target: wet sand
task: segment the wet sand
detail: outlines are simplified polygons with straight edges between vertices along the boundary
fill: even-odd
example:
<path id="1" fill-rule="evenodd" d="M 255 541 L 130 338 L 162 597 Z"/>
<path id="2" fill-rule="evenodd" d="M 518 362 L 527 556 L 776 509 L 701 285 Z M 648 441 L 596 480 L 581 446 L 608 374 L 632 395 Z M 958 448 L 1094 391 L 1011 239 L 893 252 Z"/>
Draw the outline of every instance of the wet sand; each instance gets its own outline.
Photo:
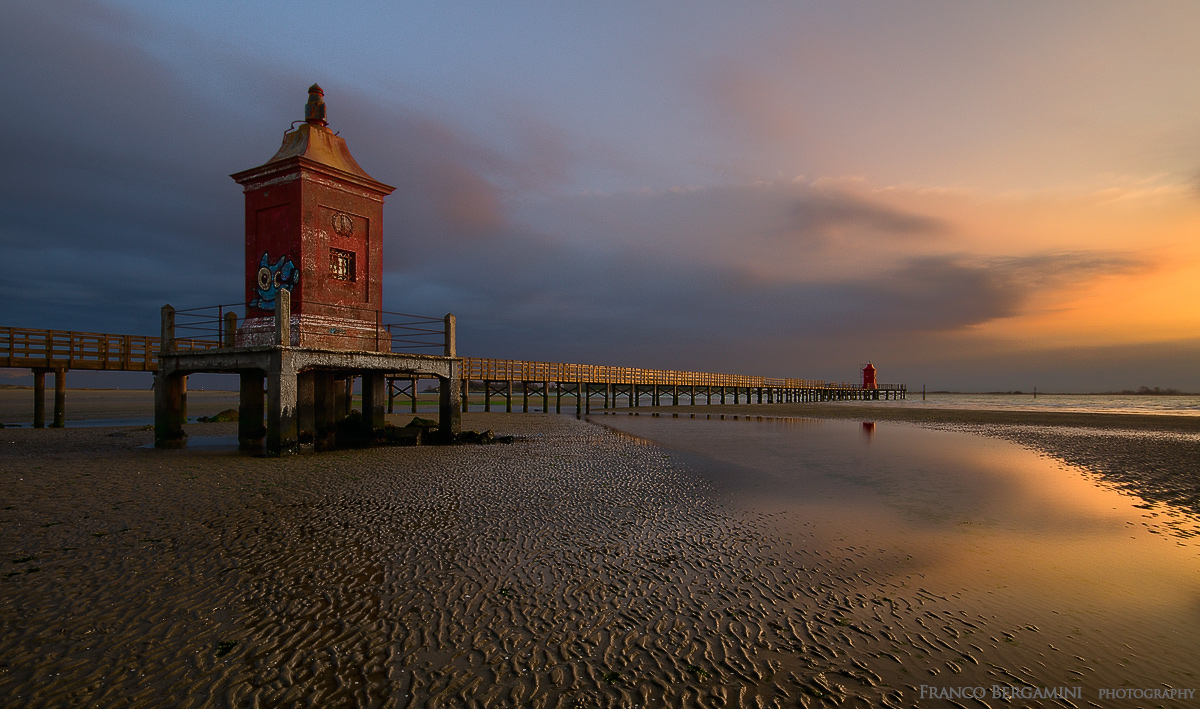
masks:
<path id="1" fill-rule="evenodd" d="M 735 499 L 665 448 L 564 416 L 529 414 L 467 414 L 464 425 L 518 436 L 513 445 L 374 449 L 266 460 L 213 450 L 158 451 L 143 448 L 152 434 L 135 428 L 0 430 L 0 615 L 0 694 L 23 706 L 833 706 L 911 706 L 922 682 L 1063 684 L 1062 666 L 1048 647 L 1080 644 L 1031 627 L 1019 615 L 927 589 L 888 548 L 859 548 L 768 504 Z M 188 425 L 192 440 L 235 433 L 234 424 Z M 1071 668 L 1087 676 L 1095 670 L 1084 654 Z"/>

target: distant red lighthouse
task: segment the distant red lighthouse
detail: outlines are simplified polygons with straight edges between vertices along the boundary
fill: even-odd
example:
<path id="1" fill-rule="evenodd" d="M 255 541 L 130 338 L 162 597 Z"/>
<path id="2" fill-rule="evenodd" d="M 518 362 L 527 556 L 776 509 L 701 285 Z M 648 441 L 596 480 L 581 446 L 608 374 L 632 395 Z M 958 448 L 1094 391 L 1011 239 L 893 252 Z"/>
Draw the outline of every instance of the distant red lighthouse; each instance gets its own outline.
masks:
<path id="1" fill-rule="evenodd" d="M 862 369 L 862 376 L 863 382 L 862 387 L 864 390 L 869 389 L 878 389 L 878 386 L 876 374 L 876 369 L 869 361 Z"/>

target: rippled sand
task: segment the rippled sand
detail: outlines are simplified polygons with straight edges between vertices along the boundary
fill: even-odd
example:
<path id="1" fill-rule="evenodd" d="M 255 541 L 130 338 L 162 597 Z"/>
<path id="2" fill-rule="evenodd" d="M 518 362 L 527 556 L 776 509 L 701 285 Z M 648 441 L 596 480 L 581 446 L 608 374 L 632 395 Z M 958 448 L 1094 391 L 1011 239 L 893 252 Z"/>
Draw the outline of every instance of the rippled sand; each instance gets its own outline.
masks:
<path id="1" fill-rule="evenodd" d="M 712 703 L 745 704 L 849 693 L 878 699 L 887 694 L 868 667 L 855 662 L 855 613 L 881 617 L 916 612 L 891 602 L 838 596 L 841 561 L 800 567 L 763 537 L 763 527 L 727 508 L 657 449 L 570 418 L 535 415 L 492 416 L 489 426 L 523 437 L 512 445 L 365 450 L 271 460 L 216 453 L 144 450 L 150 433 L 130 430 L 5 430 L 0 454 L 0 485 L 7 491 L 0 515 L 0 546 L 5 552 L 0 602 L 6 621 L 0 631 L 0 694 L 28 706 L 211 706 L 305 704 L 325 706 L 614 706 Z"/>
<path id="2" fill-rule="evenodd" d="M 995 616 L 897 573 L 880 583 L 878 563 L 904 567 L 888 550 L 835 541 L 781 513 L 737 506 L 666 450 L 566 416 L 471 414 L 463 425 L 518 436 L 513 445 L 372 449 L 267 460 L 223 452 L 147 450 L 152 434 L 134 429 L 0 430 L 0 614 L 0 694 L 19 706 L 564 706 L 910 706 L 919 684 L 1057 683 L 1060 675 L 1046 672 L 1047 642 L 1037 627 Z M 191 436 L 232 434 L 231 424 L 190 425 Z"/>

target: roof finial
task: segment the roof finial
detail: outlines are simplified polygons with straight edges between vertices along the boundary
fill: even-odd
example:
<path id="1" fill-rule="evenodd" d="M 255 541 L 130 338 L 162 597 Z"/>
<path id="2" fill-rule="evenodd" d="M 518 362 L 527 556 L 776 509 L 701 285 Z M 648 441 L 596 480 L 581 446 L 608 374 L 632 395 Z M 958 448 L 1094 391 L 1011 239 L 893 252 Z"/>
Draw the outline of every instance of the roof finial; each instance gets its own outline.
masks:
<path id="1" fill-rule="evenodd" d="M 314 83 L 308 90 L 309 94 L 308 101 L 305 106 L 305 121 L 310 124 L 323 126 L 327 126 L 326 113 L 326 106 L 323 99 L 323 91 L 319 85 Z"/>

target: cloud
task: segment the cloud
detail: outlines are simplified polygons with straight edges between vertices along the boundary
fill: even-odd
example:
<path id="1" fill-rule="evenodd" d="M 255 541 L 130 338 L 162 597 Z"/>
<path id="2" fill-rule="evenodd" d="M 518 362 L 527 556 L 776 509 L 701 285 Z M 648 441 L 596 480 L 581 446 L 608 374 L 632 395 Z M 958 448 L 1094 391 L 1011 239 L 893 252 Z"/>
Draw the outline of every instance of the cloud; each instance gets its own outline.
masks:
<path id="1" fill-rule="evenodd" d="M 866 181 L 783 179 L 599 193 L 571 193 L 583 156 L 564 131 L 523 110 L 503 109 L 480 117 L 441 116 L 405 91 L 371 91 L 324 82 L 332 122 L 368 173 L 398 188 L 385 207 L 385 307 L 394 311 L 459 315 L 461 352 L 472 355 L 823 377 L 826 362 L 851 361 L 885 343 L 899 349 L 1026 313 L 1050 296 L 1105 278 L 1138 274 L 1155 265 L 1149 258 L 1123 249 L 1054 248 L 1050 236 L 1035 247 L 1010 245 L 1000 225 L 993 243 L 984 243 L 961 216 L 969 208 L 942 209 L 903 190 L 874 191 Z M 243 197 L 227 174 L 263 163 L 273 153 L 287 124 L 300 115 L 311 68 L 274 66 L 228 47 L 208 48 L 99 4 L 68 0 L 69 4 L 12 3 L 0 11 L 0 72 L 10 96 L 0 187 L 0 297 L 21 326 L 153 334 L 161 303 L 187 307 L 238 300 L 243 292 Z M 771 105 L 753 76 L 728 75 L 718 88 L 754 130 L 765 130 L 788 107 Z M 179 53 L 168 61 L 154 47 L 177 43 Z"/>

